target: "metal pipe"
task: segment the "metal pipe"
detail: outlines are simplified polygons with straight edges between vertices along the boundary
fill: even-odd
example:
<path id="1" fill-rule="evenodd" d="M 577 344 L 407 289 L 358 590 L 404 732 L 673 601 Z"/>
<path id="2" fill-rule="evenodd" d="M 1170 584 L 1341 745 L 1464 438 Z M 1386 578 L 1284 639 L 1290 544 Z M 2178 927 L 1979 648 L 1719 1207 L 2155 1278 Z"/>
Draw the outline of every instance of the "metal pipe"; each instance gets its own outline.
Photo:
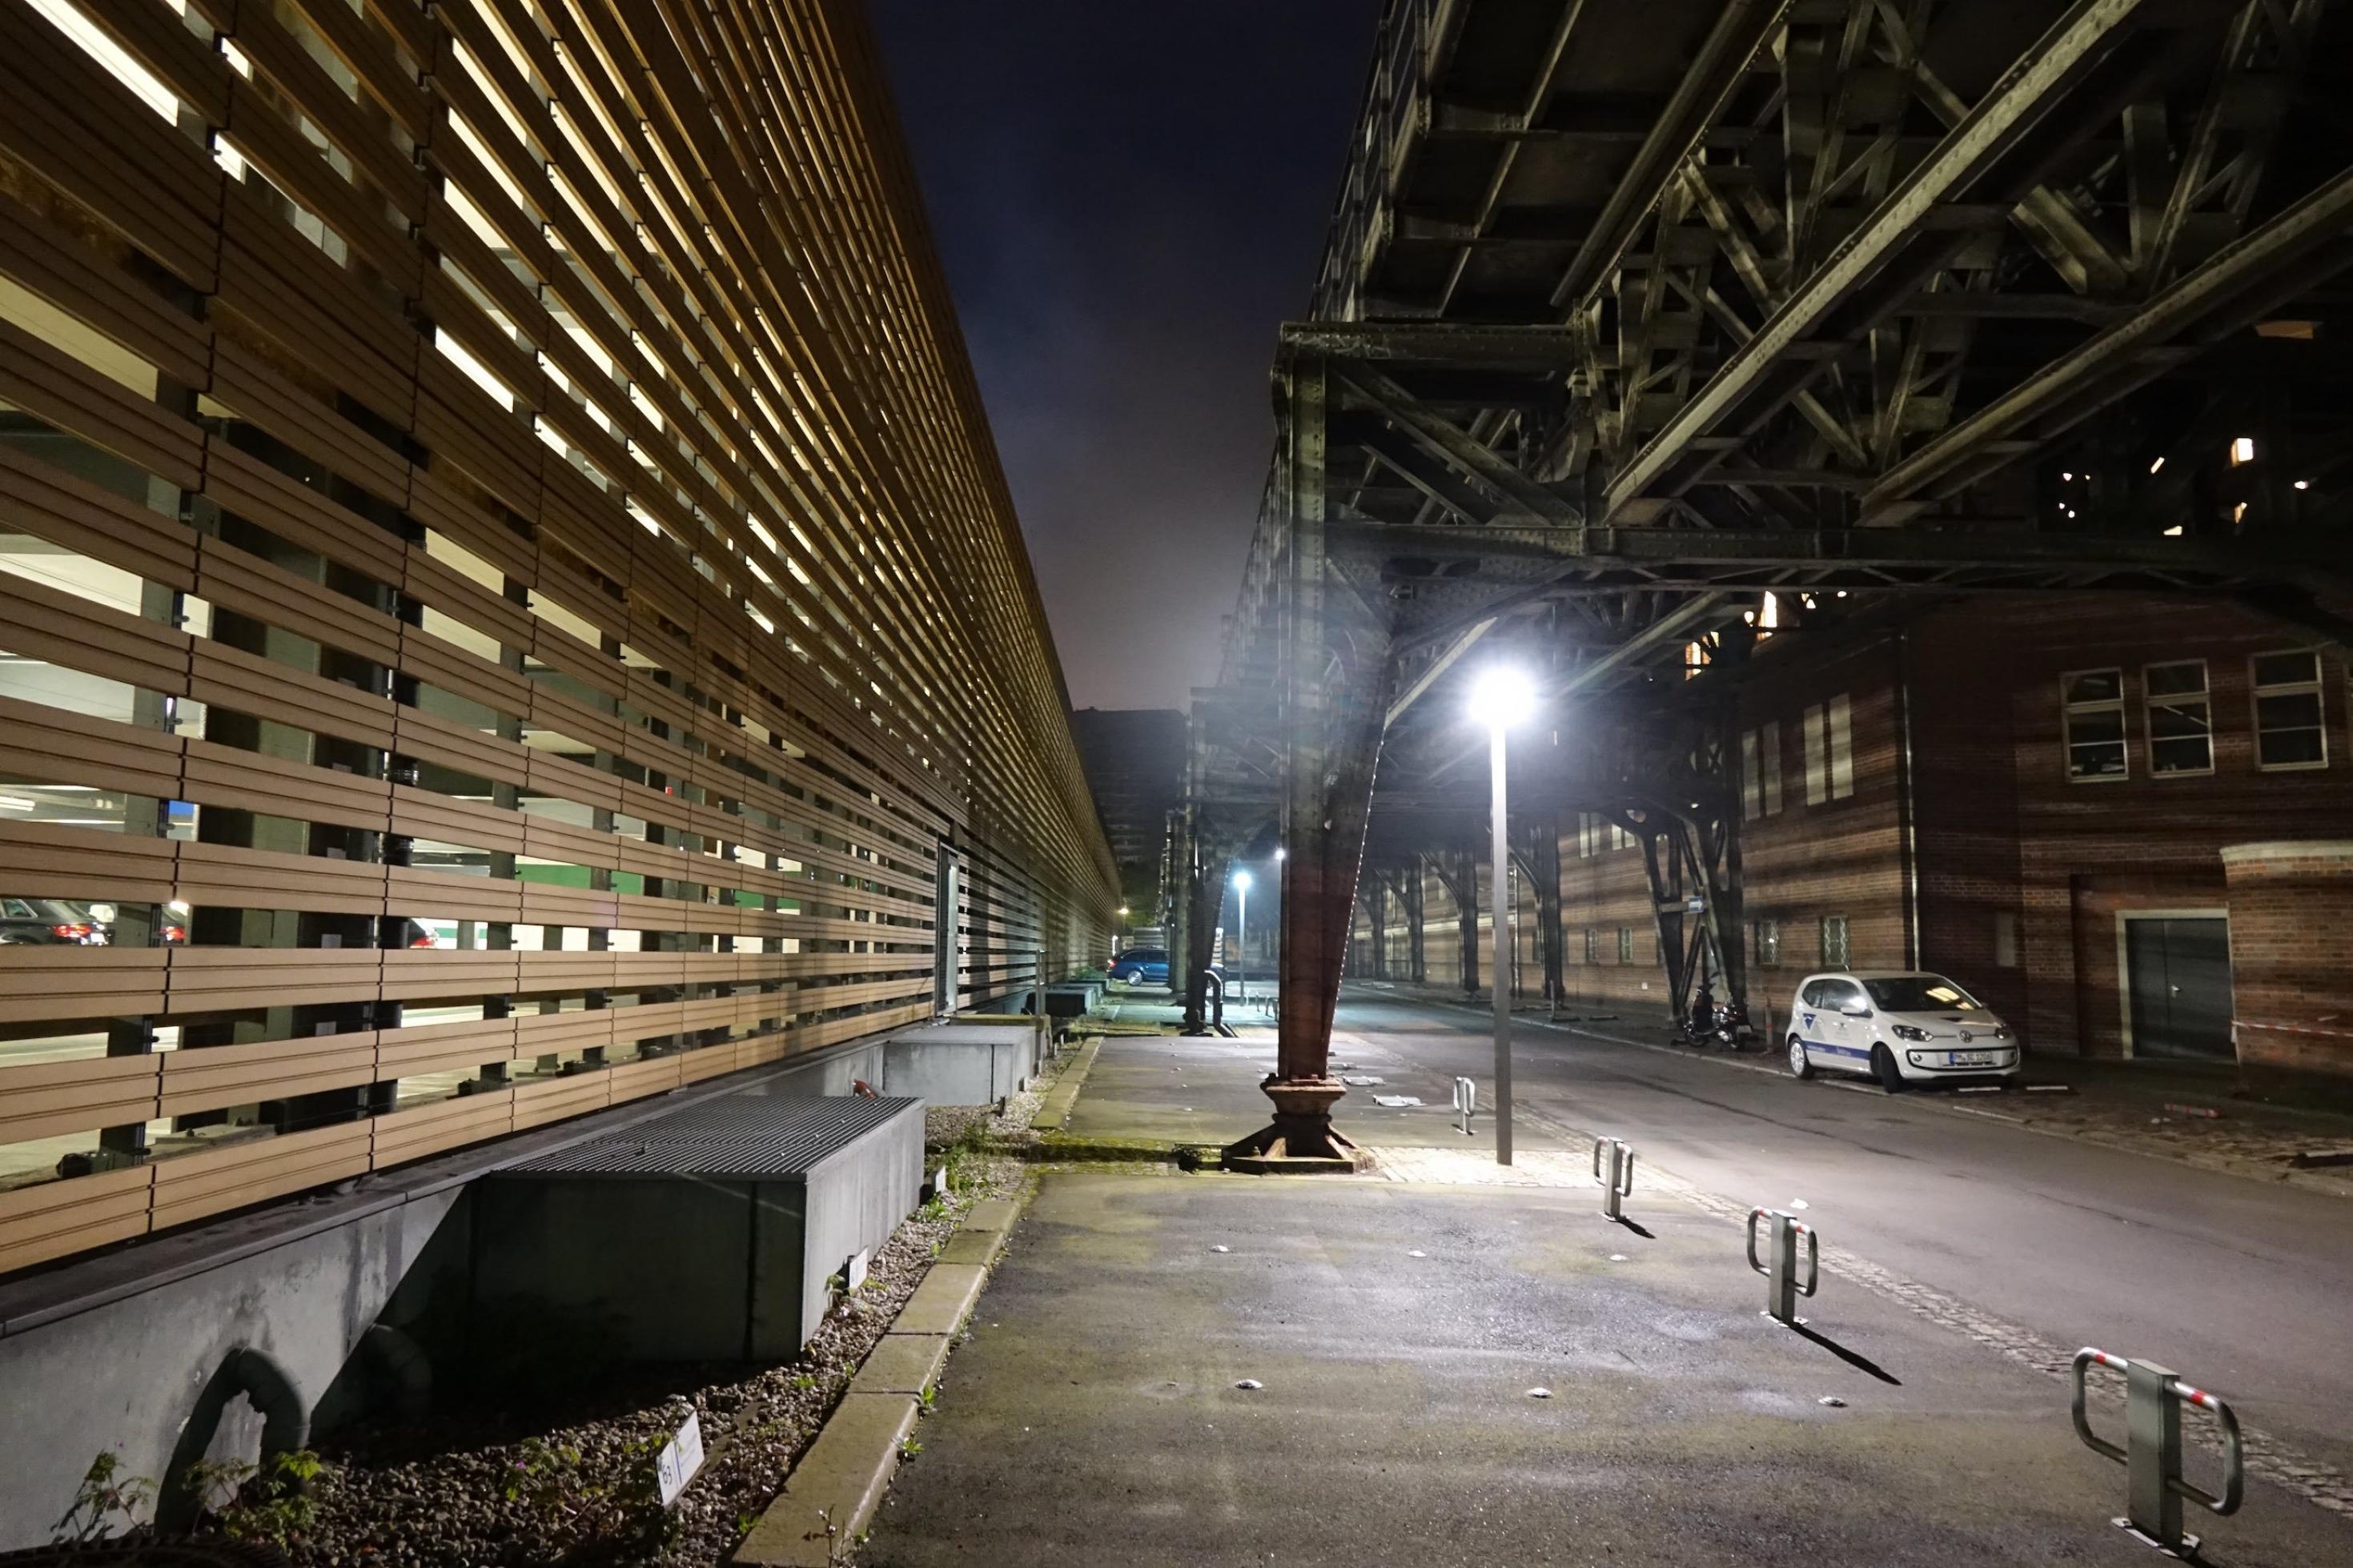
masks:
<path id="1" fill-rule="evenodd" d="M 1505 1166 L 1513 1164 L 1512 1104 L 1513 1097 L 1510 1022 L 1511 989 L 1506 978 L 1504 946 L 1506 926 L 1503 900 L 1508 861 L 1505 728 L 1502 723 L 1491 725 L 1493 891 L 1490 901 L 1493 910 L 1491 925 L 1491 983 L 1493 997 L 1496 1106 L 1496 1163 Z"/>

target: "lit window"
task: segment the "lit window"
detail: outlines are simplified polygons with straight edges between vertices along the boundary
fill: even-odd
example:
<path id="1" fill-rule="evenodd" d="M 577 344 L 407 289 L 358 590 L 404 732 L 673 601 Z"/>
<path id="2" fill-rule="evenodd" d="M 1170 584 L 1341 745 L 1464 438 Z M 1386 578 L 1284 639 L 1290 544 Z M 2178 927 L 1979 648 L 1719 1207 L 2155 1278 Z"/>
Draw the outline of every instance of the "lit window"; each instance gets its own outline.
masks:
<path id="1" fill-rule="evenodd" d="M 2120 780 L 2128 776 L 2128 755 L 2121 669 L 2113 668 L 2072 673 L 2062 677 L 2067 777 L 2073 782 Z"/>
<path id="2" fill-rule="evenodd" d="M 2144 698 L 2150 773 L 2153 776 L 2209 773 L 2212 771 L 2212 728 L 2206 662 L 2200 659 L 2147 666 L 2144 670 Z"/>
<path id="3" fill-rule="evenodd" d="M 1822 964 L 1829 968 L 1843 968 L 1852 963 L 1848 918 L 1844 916 L 1821 917 L 1820 928 Z"/>
<path id="4" fill-rule="evenodd" d="M 1803 715 L 1807 803 L 1811 806 L 1852 796 L 1854 790 L 1850 698 L 1842 693 L 1826 703 L 1808 707 Z"/>
<path id="5" fill-rule="evenodd" d="M 2315 650 L 2256 655 L 2251 661 L 2258 767 L 2266 770 L 2312 769 L 2327 765 L 2319 654 Z"/>
<path id="6" fill-rule="evenodd" d="M 1760 966 L 1777 965 L 1779 962 L 1780 943 L 1780 928 L 1778 921 L 1760 920 L 1753 922 L 1753 942 L 1754 962 Z"/>
<path id="7" fill-rule="evenodd" d="M 2230 463 L 2233 468 L 2253 461 L 2256 454 L 2255 443 L 2253 437 L 2244 436 L 2234 438 L 2230 450 Z"/>

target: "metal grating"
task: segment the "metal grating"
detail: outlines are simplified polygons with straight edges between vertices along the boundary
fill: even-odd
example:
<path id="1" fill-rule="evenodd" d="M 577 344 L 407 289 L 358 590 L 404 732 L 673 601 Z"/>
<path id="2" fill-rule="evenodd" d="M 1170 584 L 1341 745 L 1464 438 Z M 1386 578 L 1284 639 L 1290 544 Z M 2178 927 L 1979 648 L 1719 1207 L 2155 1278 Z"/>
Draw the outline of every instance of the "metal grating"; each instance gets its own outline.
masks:
<path id="1" fill-rule="evenodd" d="M 906 1098 L 871 1099 L 861 1097 L 789 1098 L 744 1094 L 725 1096 L 510 1167 L 502 1174 L 612 1174 L 772 1178 L 802 1174 L 863 1135 L 903 1114 L 920 1115 L 922 1101 Z"/>

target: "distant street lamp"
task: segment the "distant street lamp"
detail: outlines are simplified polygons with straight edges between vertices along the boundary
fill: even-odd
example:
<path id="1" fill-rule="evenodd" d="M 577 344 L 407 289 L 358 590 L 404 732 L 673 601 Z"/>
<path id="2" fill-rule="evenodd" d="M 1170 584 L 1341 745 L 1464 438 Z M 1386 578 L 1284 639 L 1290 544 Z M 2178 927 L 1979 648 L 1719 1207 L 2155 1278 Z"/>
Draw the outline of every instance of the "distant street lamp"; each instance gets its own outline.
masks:
<path id="1" fill-rule="evenodd" d="M 1505 918 L 1502 905 L 1508 862 L 1506 779 L 1506 731 L 1530 716 L 1535 702 L 1534 689 L 1525 673 L 1497 665 L 1482 672 L 1471 689 L 1470 717 L 1490 731 L 1492 784 L 1492 921 L 1490 959 L 1493 994 L 1497 1163 L 1507 1166 L 1512 1163 L 1512 1071 L 1510 1022 L 1511 986 L 1505 973 Z"/>
<path id="2" fill-rule="evenodd" d="M 1247 1001 L 1246 957 L 1246 928 L 1247 891 L 1251 880 L 1249 871 L 1244 869 L 1234 872 L 1233 881 L 1238 901 L 1236 953 L 1238 1001 Z"/>

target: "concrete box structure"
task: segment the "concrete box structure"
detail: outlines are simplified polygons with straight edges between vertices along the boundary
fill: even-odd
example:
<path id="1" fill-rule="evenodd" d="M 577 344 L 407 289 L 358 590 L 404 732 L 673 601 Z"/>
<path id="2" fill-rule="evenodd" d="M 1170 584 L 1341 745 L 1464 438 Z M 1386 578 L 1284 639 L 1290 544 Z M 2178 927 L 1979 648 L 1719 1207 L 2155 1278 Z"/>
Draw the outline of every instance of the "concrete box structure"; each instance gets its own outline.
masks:
<path id="1" fill-rule="evenodd" d="M 1049 1016 L 1056 1018 L 1082 1016 L 1101 1003 L 1104 985 L 1099 981 L 1068 981 L 1050 985 L 1047 992 L 1047 1005 Z"/>
<path id="2" fill-rule="evenodd" d="M 885 1042 L 882 1090 L 889 1095 L 913 1097 L 931 1105 L 986 1106 L 1023 1089 L 1037 1068 L 1041 1032 L 1032 1025 L 954 1023 L 906 1031 Z"/>
<path id="3" fill-rule="evenodd" d="M 473 1310 L 545 1308 L 601 1336 L 621 1355 L 637 1361 L 782 1360 L 797 1355 L 821 1321 L 832 1298 L 828 1281 L 853 1254 L 879 1247 L 920 1200 L 923 1134 L 921 1101 L 904 1098 L 797 1100 L 746 1093 L 722 1099 L 496 1173 L 477 1189 L 472 1264 Z"/>

